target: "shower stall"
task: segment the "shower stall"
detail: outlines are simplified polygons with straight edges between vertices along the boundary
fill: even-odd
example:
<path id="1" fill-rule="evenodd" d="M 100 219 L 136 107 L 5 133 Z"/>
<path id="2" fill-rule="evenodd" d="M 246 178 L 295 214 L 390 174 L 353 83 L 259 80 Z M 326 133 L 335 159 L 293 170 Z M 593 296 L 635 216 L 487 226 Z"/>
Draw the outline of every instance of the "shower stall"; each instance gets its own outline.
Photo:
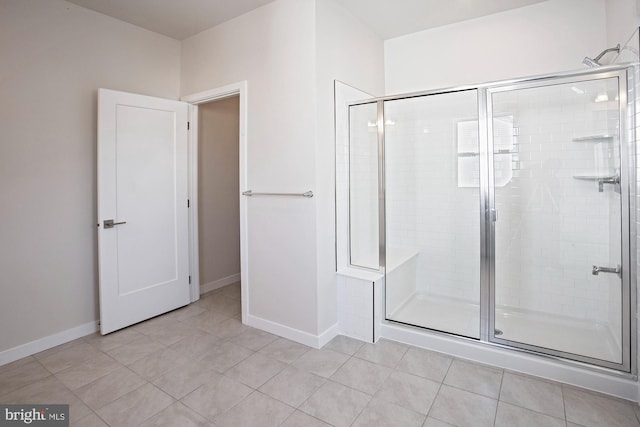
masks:
<path id="1" fill-rule="evenodd" d="M 635 373 L 635 330 L 631 319 L 635 309 L 635 152 L 633 67 L 609 66 L 577 72 L 359 101 L 348 105 L 349 267 L 384 273 L 382 322 L 445 333 L 489 345 L 511 348 L 626 373 Z"/>

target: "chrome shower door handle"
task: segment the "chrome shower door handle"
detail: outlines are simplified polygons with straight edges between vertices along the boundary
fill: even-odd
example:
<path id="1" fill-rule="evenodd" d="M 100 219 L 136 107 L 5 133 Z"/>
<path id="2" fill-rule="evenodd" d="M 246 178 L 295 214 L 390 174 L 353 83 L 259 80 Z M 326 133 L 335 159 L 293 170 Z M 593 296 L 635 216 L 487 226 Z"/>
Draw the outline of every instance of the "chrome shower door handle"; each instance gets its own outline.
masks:
<path id="1" fill-rule="evenodd" d="M 622 266 L 618 265 L 614 268 L 610 267 L 602 267 L 594 265 L 593 264 L 592 271 L 592 275 L 597 275 L 600 273 L 614 273 L 621 277 L 621 267 Z"/>
<path id="2" fill-rule="evenodd" d="M 109 220 L 104 220 L 103 224 L 103 228 L 106 229 L 114 228 L 117 225 L 126 224 L 126 221 L 118 222 L 114 222 L 114 220 L 112 219 L 107 219 Z"/>

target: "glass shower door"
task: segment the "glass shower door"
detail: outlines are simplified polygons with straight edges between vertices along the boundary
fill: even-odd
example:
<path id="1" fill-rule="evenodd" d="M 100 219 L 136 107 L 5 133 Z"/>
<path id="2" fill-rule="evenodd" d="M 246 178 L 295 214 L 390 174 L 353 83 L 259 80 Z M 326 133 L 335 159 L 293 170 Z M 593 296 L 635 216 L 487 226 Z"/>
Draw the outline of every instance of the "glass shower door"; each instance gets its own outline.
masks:
<path id="1" fill-rule="evenodd" d="M 379 270 L 378 201 L 378 161 L 377 104 L 373 102 L 349 106 L 349 163 L 348 167 L 349 193 L 349 265 L 356 267 L 375 270 Z"/>
<path id="2" fill-rule="evenodd" d="M 384 101 L 384 146 L 386 239 L 385 292 L 386 319 L 440 331 L 476 338 L 480 338 L 480 192 L 478 124 L 478 94 L 476 90 L 465 90 Z"/>
<path id="3" fill-rule="evenodd" d="M 490 341 L 565 357 L 619 369 L 628 364 L 629 342 L 626 318 L 629 306 L 628 263 L 623 254 L 628 253 L 628 218 L 622 209 L 628 196 L 628 184 L 621 161 L 621 134 L 626 88 L 625 73 L 612 72 L 570 81 L 557 79 L 488 90 L 490 130 L 489 135 L 491 186 L 492 262 L 491 274 L 493 307 L 490 313 Z"/>

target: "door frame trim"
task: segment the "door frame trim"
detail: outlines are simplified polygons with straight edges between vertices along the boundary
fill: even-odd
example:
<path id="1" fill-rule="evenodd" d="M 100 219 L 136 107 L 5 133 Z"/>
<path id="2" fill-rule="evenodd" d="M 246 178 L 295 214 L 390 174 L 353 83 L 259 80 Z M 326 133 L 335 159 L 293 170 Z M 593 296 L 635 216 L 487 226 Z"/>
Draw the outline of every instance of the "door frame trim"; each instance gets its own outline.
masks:
<path id="1" fill-rule="evenodd" d="M 241 197 L 241 189 L 246 188 L 247 178 L 247 137 L 248 111 L 247 94 L 248 85 L 246 80 L 220 87 L 180 97 L 182 101 L 189 103 L 189 116 L 190 128 L 188 138 L 188 158 L 189 166 L 188 177 L 190 206 L 189 213 L 189 253 L 191 282 L 190 289 L 191 302 L 198 300 L 200 296 L 198 218 L 198 105 L 239 95 L 239 185 L 238 192 L 240 223 L 240 254 L 242 305 L 242 322 L 246 323 L 249 305 L 248 290 L 249 286 L 248 261 L 247 207 L 245 198 Z"/>

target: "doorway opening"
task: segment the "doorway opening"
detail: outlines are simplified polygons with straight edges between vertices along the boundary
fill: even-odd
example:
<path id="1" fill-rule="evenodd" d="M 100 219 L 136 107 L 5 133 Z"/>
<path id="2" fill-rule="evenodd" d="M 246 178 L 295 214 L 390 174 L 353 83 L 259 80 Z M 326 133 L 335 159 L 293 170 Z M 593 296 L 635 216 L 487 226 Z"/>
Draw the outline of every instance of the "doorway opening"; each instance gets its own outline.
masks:
<path id="1" fill-rule="evenodd" d="M 240 267 L 239 172 L 239 95 L 198 105 L 198 207 L 198 229 L 199 279 L 200 293 L 206 293 L 225 286 L 239 282 L 241 277 Z"/>
<path id="2" fill-rule="evenodd" d="M 189 103 L 190 130 L 189 141 L 189 194 L 190 202 L 189 223 L 189 241 L 191 285 L 191 302 L 198 300 L 201 294 L 240 281 L 242 322 L 246 323 L 249 304 L 248 294 L 249 284 L 247 256 L 248 245 L 246 201 L 241 196 L 241 189 L 246 188 L 247 142 L 246 135 L 247 113 L 247 82 L 240 82 L 185 97 L 181 100 Z"/>

